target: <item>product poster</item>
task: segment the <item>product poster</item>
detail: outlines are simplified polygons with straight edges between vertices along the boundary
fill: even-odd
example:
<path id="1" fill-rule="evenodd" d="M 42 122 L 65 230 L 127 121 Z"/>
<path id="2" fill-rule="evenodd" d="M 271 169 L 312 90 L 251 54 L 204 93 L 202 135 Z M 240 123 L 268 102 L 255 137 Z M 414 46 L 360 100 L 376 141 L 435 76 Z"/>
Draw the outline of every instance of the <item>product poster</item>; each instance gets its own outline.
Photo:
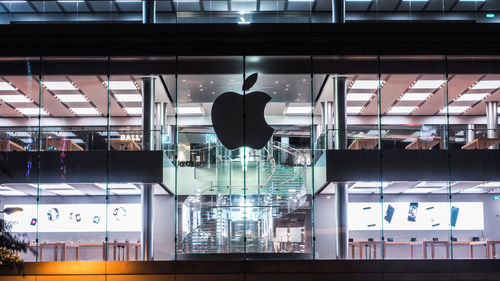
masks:
<path id="1" fill-rule="evenodd" d="M 349 230 L 379 230 L 383 227 L 384 230 L 450 230 L 451 227 L 455 230 L 480 230 L 484 229 L 484 211 L 482 202 L 455 202 L 450 204 L 449 202 L 384 202 L 383 204 L 373 202 L 367 203 L 353 202 L 348 205 L 349 214 L 348 217 Z"/>
<path id="2" fill-rule="evenodd" d="M 12 207 L 21 207 L 24 211 L 8 215 L 4 215 L 4 219 L 11 222 L 13 232 L 90 232 L 106 232 L 106 213 L 108 218 L 107 231 L 114 232 L 129 232 L 140 231 L 141 223 L 141 211 L 140 204 L 108 204 L 108 207 L 104 204 L 39 204 L 37 217 L 37 204 L 21 204 L 17 205 L 5 205 L 5 208 Z"/>

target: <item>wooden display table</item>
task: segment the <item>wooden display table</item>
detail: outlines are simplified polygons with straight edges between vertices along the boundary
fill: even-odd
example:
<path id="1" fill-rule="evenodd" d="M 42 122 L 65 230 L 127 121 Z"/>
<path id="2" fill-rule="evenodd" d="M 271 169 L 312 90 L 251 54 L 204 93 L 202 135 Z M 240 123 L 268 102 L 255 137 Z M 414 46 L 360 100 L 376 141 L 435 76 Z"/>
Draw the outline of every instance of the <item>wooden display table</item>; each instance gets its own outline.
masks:
<path id="1" fill-rule="evenodd" d="M 0 140 L 0 151 L 26 151 L 23 147 L 9 140 Z"/>
<path id="2" fill-rule="evenodd" d="M 363 259 L 363 246 L 369 247 L 373 254 L 373 259 L 376 259 L 377 251 L 377 245 L 381 245 L 381 241 L 357 241 L 353 242 L 349 242 L 349 243 L 352 247 L 352 255 L 354 259 L 354 253 L 355 255 L 354 248 L 356 246 L 358 246 L 359 250 L 359 259 Z"/>
<path id="3" fill-rule="evenodd" d="M 390 242 L 388 241 L 383 244 L 384 250 L 383 254 L 385 259 L 387 251 L 387 246 L 396 245 L 408 245 L 409 247 L 410 253 L 409 251 L 410 256 L 410 260 L 414 258 L 414 246 L 417 245 L 422 245 L 422 242 L 412 241 L 396 241 Z"/>
<path id="4" fill-rule="evenodd" d="M 500 138 L 478 138 L 462 146 L 462 149 L 487 149 L 491 146 L 500 143 Z"/>
<path id="5" fill-rule="evenodd" d="M 420 139 L 418 138 L 413 141 L 405 147 L 405 149 L 410 150 L 419 150 L 421 149 L 426 150 L 431 149 L 438 144 L 439 144 L 441 148 L 441 138 L 437 137 L 430 140 Z"/>
<path id="6" fill-rule="evenodd" d="M 465 245 L 469 247 L 469 255 L 470 259 L 473 259 L 474 257 L 473 246 L 481 245 L 486 246 L 488 242 L 484 241 L 452 241 L 451 244 L 452 246 L 457 245 Z M 489 253 L 486 253 L 486 258 L 488 258 L 487 254 Z"/>
<path id="7" fill-rule="evenodd" d="M 433 260 L 435 257 L 435 249 L 436 245 L 444 245 L 446 249 L 446 259 L 449 259 L 449 248 L 450 244 L 449 241 L 424 241 L 422 242 L 423 248 L 423 259 L 427 259 L 427 245 L 430 245 L 431 247 L 431 256 Z"/>
<path id="8" fill-rule="evenodd" d="M 134 151 L 135 150 L 141 150 L 141 148 L 135 141 L 131 140 L 110 140 L 110 144 L 113 149 L 122 151 L 125 150 L 130 150 Z"/>
<path id="9" fill-rule="evenodd" d="M 378 144 L 379 140 L 377 139 L 356 139 L 349 145 L 348 149 L 351 150 L 373 150 Z"/>
<path id="10" fill-rule="evenodd" d="M 106 248 L 106 243 L 73 243 L 55 242 L 49 243 L 45 242 L 38 245 L 38 252 L 39 261 L 43 261 L 43 248 L 50 247 L 54 247 L 54 261 L 57 261 L 58 257 L 58 249 L 61 248 L 61 254 L 60 261 L 66 261 L 66 248 L 75 248 L 75 252 L 76 256 L 74 260 L 79 261 L 80 248 L 89 248 L 93 247 L 102 248 L 102 260 L 106 260 Z M 113 248 L 113 260 L 117 260 L 117 249 L 122 246 L 125 250 L 124 260 L 129 261 L 130 259 L 130 248 L 134 247 L 135 253 L 135 260 L 137 261 L 139 258 L 139 249 L 141 245 L 140 243 L 120 242 L 113 242 L 107 244 L 107 246 Z M 37 247 L 37 244 L 29 244 L 28 247 L 35 248 Z M 16 251 L 16 256 L 19 256 L 19 251 Z"/>
<path id="11" fill-rule="evenodd" d="M 500 244 L 500 241 L 498 240 L 493 240 L 491 241 L 486 241 L 487 245 L 487 254 L 488 258 L 495 259 L 496 259 L 496 244 Z"/>
<path id="12" fill-rule="evenodd" d="M 72 141 L 68 139 L 64 139 L 62 140 L 46 140 L 45 143 L 45 149 L 47 150 L 51 150 L 48 148 L 52 147 L 56 149 L 58 151 L 83 151 L 83 148 L 78 145 Z"/>

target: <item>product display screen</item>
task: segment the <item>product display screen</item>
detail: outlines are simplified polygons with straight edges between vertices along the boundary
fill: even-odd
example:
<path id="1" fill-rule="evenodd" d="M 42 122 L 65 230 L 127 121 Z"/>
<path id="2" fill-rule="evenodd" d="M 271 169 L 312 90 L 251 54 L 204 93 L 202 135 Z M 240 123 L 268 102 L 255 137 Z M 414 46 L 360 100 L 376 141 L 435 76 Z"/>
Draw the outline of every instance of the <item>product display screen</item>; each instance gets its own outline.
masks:
<path id="1" fill-rule="evenodd" d="M 12 222 L 12 232 L 36 232 L 38 226 L 38 232 L 106 232 L 106 205 L 102 204 L 42 204 L 38 206 L 38 220 L 37 217 L 37 204 L 21 204 L 19 205 L 5 205 L 5 208 L 12 207 L 21 207 L 23 211 L 4 216 L 5 220 Z M 111 232 L 131 232 L 140 231 L 141 223 L 141 211 L 140 204 L 109 204 L 107 207 L 107 217 L 109 221 L 107 226 L 107 230 Z"/>
<path id="2" fill-rule="evenodd" d="M 349 213 L 348 221 L 350 230 L 380 230 L 383 225 L 383 230 L 449 230 L 451 226 L 456 230 L 480 230 L 484 229 L 484 214 L 482 202 L 455 202 L 451 204 L 448 202 L 387 202 L 383 204 L 377 203 L 371 203 L 351 202 L 348 207 Z M 383 219 L 380 218 L 383 213 Z"/>

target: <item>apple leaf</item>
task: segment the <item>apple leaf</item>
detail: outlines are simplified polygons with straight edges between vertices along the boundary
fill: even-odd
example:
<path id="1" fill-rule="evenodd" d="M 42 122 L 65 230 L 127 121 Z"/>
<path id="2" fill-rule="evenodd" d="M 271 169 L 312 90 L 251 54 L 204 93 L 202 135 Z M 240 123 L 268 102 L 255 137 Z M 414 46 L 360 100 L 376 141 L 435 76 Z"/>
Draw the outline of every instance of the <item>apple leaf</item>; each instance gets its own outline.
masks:
<path id="1" fill-rule="evenodd" d="M 258 73 L 254 73 L 252 74 L 246 78 L 243 84 L 242 89 L 243 91 L 247 91 L 251 88 L 253 87 L 253 86 L 256 82 L 258 78 Z"/>

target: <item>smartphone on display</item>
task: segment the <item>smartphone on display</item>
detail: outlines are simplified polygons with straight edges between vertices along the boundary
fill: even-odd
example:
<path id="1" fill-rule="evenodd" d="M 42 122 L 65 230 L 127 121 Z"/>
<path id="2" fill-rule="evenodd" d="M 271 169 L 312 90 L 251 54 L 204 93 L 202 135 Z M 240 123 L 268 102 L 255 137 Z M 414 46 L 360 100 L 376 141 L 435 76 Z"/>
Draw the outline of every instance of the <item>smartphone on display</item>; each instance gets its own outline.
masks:
<path id="1" fill-rule="evenodd" d="M 31 222 L 30 223 L 31 226 L 35 226 L 37 222 L 37 219 L 36 218 L 32 218 Z"/>
<path id="2" fill-rule="evenodd" d="M 100 217 L 98 216 L 94 216 L 93 223 L 98 224 L 100 220 Z"/>
<path id="3" fill-rule="evenodd" d="M 75 216 L 75 220 L 78 222 L 82 221 L 81 220 L 81 215 L 80 214 L 76 214 Z"/>
<path id="4" fill-rule="evenodd" d="M 455 227 L 456 225 L 457 220 L 459 212 L 459 208 L 454 206 L 452 206 L 451 211 L 451 218 L 450 223 L 452 227 Z"/>
<path id="5" fill-rule="evenodd" d="M 418 208 L 418 203 L 416 202 L 411 202 L 409 206 L 408 216 L 407 220 L 411 222 L 415 222 L 416 220 Z"/>
<path id="6" fill-rule="evenodd" d="M 395 210 L 393 206 L 389 204 L 387 208 L 386 213 L 384 219 L 390 224 L 392 220 L 393 215 Z"/>

